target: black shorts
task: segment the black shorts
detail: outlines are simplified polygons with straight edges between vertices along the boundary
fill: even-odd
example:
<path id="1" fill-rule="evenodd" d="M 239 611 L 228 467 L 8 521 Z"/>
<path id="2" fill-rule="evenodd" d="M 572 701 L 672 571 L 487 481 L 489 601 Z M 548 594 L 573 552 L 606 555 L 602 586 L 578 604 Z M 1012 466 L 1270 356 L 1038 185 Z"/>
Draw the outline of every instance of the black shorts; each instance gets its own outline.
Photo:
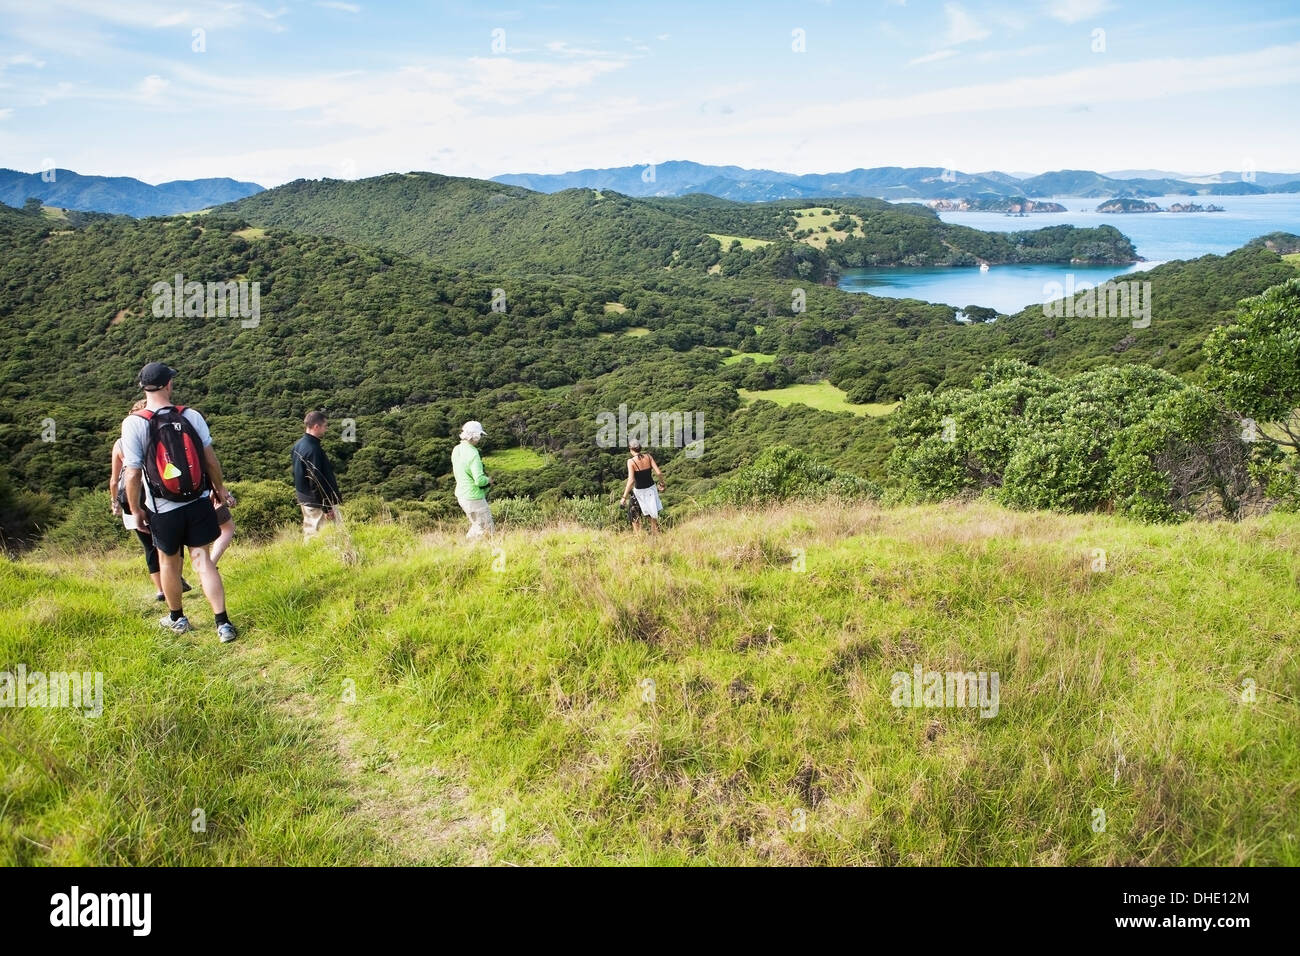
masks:
<path id="1" fill-rule="evenodd" d="M 149 521 L 155 547 L 161 552 L 170 556 L 176 554 L 182 546 L 199 547 L 212 543 L 220 534 L 216 513 L 209 498 L 205 497 L 164 513 L 149 512 Z"/>

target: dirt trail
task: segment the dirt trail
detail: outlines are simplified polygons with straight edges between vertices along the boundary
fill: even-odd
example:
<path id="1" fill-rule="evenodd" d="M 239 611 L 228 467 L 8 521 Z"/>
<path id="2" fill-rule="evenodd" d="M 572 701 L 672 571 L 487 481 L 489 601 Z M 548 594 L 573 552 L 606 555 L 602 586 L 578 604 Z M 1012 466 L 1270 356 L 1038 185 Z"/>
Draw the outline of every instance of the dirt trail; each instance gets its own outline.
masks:
<path id="1" fill-rule="evenodd" d="M 373 859 L 358 863 L 406 865 L 486 865 L 490 863 L 488 822 L 474 810 L 469 789 L 438 766 L 414 764 L 401 755 L 400 748 L 363 732 L 349 714 L 352 707 L 339 697 L 314 695 L 305 690 L 305 682 L 285 662 L 247 644 L 240 650 L 249 656 L 253 675 L 264 686 L 271 684 L 278 708 L 292 721 L 308 723 L 326 745 L 334 749 L 357 820 L 377 840 Z"/>

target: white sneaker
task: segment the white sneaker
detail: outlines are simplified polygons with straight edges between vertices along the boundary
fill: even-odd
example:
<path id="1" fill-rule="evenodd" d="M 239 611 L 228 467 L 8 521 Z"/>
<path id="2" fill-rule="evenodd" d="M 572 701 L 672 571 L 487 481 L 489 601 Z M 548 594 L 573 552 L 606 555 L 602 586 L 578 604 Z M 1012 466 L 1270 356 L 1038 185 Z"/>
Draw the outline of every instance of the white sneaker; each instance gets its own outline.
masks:
<path id="1" fill-rule="evenodd" d="M 222 643 L 226 643 L 233 642 L 237 637 L 237 632 L 233 624 L 228 622 L 219 625 L 217 629 L 219 638 Z"/>
<path id="2" fill-rule="evenodd" d="M 183 634 L 193 630 L 187 617 L 183 616 L 173 621 L 169 615 L 165 615 L 160 620 L 160 625 L 164 628 L 172 631 L 178 634 Z"/>

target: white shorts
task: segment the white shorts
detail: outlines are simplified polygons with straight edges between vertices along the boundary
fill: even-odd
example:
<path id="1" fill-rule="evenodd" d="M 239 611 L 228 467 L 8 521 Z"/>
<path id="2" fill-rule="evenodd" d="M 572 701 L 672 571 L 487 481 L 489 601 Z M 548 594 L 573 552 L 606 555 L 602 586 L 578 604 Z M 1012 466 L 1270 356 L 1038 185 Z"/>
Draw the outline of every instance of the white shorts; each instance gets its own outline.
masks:
<path id="1" fill-rule="evenodd" d="M 659 497 L 657 487 L 653 486 L 645 489 L 633 488 L 633 493 L 636 497 L 641 512 L 644 517 L 657 519 L 662 506 Z"/>

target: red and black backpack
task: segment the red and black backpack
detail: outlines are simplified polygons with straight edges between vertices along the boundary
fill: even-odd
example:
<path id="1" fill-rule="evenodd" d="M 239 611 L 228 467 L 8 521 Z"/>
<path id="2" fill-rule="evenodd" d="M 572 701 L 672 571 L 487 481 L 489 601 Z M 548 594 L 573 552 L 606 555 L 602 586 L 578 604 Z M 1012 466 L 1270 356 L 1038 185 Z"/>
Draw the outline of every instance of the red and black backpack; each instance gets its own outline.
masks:
<path id="1" fill-rule="evenodd" d="M 185 406 L 170 406 L 155 412 L 145 409 L 133 413 L 149 422 L 149 437 L 144 458 L 144 473 L 154 496 L 177 502 L 188 502 L 198 498 L 209 487 L 203 461 L 201 440 L 193 425 L 184 417 Z"/>

